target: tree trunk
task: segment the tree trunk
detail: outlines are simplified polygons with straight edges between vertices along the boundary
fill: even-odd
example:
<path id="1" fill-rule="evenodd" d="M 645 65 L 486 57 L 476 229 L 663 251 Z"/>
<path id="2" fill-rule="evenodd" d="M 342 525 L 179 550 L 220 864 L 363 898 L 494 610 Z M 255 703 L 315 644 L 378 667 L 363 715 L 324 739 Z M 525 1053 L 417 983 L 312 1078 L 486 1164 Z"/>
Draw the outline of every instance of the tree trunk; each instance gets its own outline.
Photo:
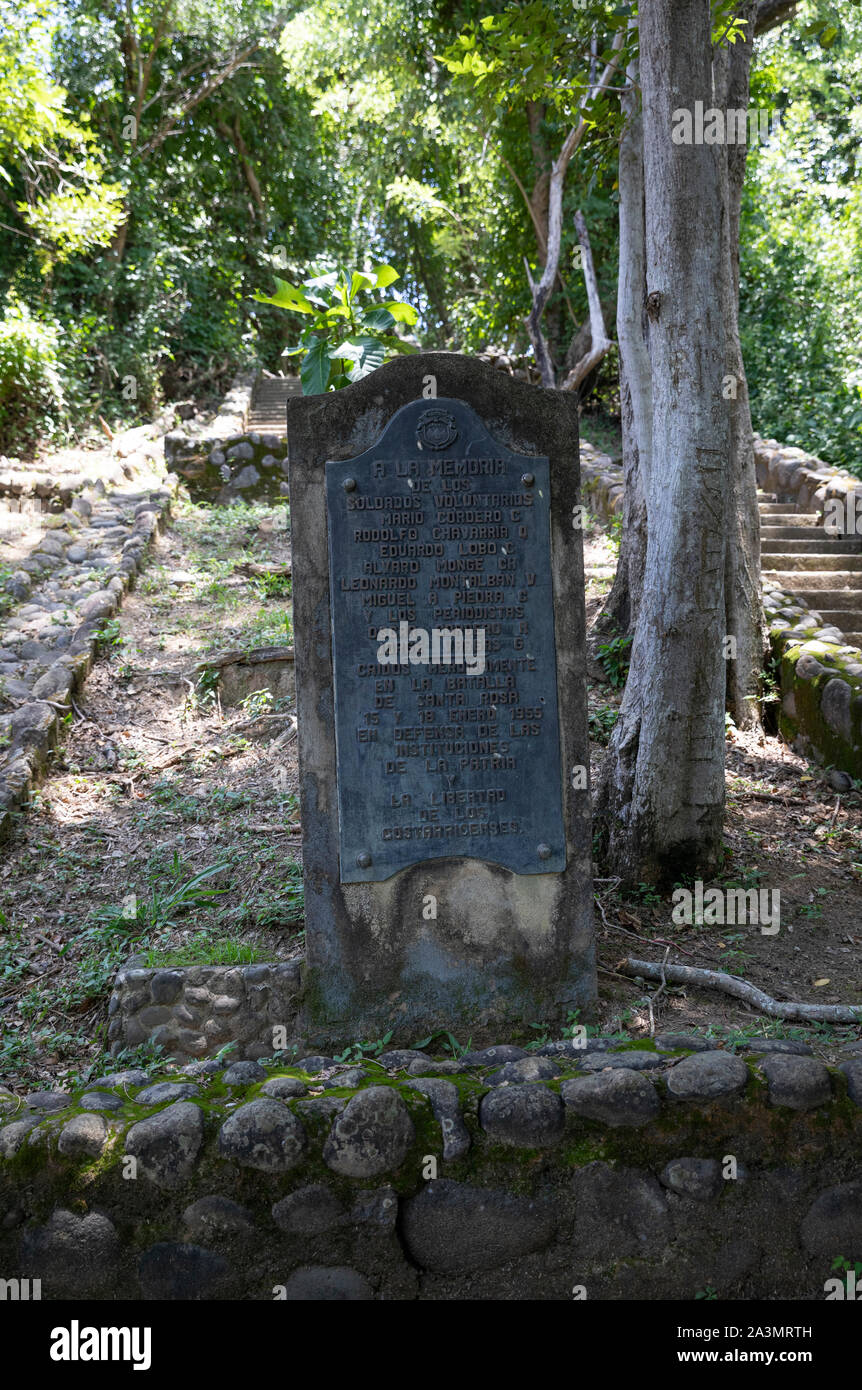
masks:
<path id="1" fill-rule="evenodd" d="M 643 472 L 647 515 L 647 550 L 628 681 L 603 772 L 598 809 L 601 832 L 615 870 L 627 883 L 672 881 L 687 873 L 712 874 L 721 860 L 724 803 L 725 614 L 724 609 L 725 536 L 728 496 L 729 417 L 722 395 L 726 343 L 721 300 L 722 204 L 717 150 L 712 146 L 672 142 L 673 110 L 711 104 L 712 85 L 709 0 L 652 0 L 640 9 L 640 69 L 643 98 L 644 194 L 652 414 L 652 452 Z"/>
<path id="2" fill-rule="evenodd" d="M 722 225 L 722 299 L 726 335 L 725 390 L 730 416 L 730 483 L 732 502 L 730 510 L 725 579 L 726 633 L 732 639 L 727 662 L 727 706 L 738 728 L 760 726 L 758 700 L 761 670 L 767 645 L 760 588 L 760 532 L 751 417 L 739 332 L 739 226 L 747 147 L 743 141 L 719 146 L 723 201 L 726 212 Z M 713 60 L 714 105 L 724 111 L 748 109 L 750 65 L 753 51 L 755 0 L 746 0 L 736 8 L 738 16 L 747 21 L 744 39 L 715 50 Z"/>
<path id="3" fill-rule="evenodd" d="M 537 239 L 537 258 L 540 266 L 544 267 L 547 255 L 548 233 L 548 207 L 550 183 L 550 161 L 540 127 L 546 113 L 546 104 L 531 100 L 525 103 L 534 173 L 534 183 L 529 202 Z"/>
<path id="4" fill-rule="evenodd" d="M 572 336 L 566 352 L 563 370 L 566 374 L 571 371 L 580 360 L 591 350 L 592 338 L 590 320 L 588 317 L 576 330 Z M 617 298 L 615 294 L 612 299 L 606 299 L 601 305 L 603 319 L 606 324 L 614 323 L 616 316 Z"/>
<path id="5" fill-rule="evenodd" d="M 217 120 L 216 127 L 225 142 L 232 146 L 237 156 L 244 181 L 255 205 L 249 209 L 253 220 L 258 217 L 265 228 L 266 218 L 265 205 L 259 181 L 252 165 L 249 151 L 241 134 L 238 115 L 236 115 L 232 126 L 223 117 Z"/>
<path id="6" fill-rule="evenodd" d="M 615 580 L 593 628 L 598 634 L 633 634 L 639 607 L 646 555 L 647 521 L 645 491 L 652 451 L 652 390 L 646 305 L 646 265 L 644 207 L 643 127 L 637 77 L 637 64 L 632 61 L 627 70 L 627 88 L 620 100 L 626 120 L 619 149 L 619 264 L 617 314 L 617 334 L 619 350 L 624 492 L 620 550 Z"/>

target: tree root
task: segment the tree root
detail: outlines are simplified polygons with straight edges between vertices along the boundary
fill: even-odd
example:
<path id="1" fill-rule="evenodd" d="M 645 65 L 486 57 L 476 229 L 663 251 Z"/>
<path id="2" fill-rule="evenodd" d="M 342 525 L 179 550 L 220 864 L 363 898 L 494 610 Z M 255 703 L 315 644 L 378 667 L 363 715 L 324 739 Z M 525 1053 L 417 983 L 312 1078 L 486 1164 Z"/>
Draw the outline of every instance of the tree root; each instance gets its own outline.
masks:
<path id="1" fill-rule="evenodd" d="M 862 1023 L 862 1006 L 828 1005 L 776 1001 L 759 989 L 743 980 L 718 971 L 681 965 L 646 962 L 627 957 L 616 967 L 623 974 L 674 985 L 691 984 L 719 991 L 746 1002 L 759 1012 L 779 1019 L 836 1023 Z"/>

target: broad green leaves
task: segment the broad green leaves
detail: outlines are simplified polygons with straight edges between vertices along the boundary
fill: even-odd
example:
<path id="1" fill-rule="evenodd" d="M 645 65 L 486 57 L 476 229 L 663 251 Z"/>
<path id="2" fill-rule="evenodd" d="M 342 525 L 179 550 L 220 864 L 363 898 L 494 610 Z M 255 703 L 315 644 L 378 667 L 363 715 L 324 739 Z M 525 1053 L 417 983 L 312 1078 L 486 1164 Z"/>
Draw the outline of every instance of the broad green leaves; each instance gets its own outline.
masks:
<path id="1" fill-rule="evenodd" d="M 300 375 L 304 395 L 320 394 L 327 390 L 331 372 L 331 361 L 327 344 L 325 340 L 314 337 L 309 339 L 307 350 L 300 367 Z"/>
<path id="2" fill-rule="evenodd" d="M 393 331 L 398 323 L 413 327 L 419 318 L 416 309 L 402 300 L 388 299 L 359 303 L 365 295 L 385 289 L 401 277 L 389 264 L 377 264 L 364 271 L 350 271 L 341 267 L 313 275 L 303 280 L 301 289 L 276 276 L 276 294 L 272 296 L 254 293 L 254 300 L 301 314 L 309 321 L 297 347 L 285 350 L 284 357 L 304 354 L 300 367 L 303 394 L 310 395 L 337 389 L 359 380 L 382 365 L 388 353 L 414 351 L 412 345 L 403 341 Z M 327 291 L 328 299 L 317 292 Z"/>
<path id="3" fill-rule="evenodd" d="M 303 314 L 315 314 L 314 304 L 298 289 L 286 281 L 274 276 L 277 288 L 275 296 L 266 296 L 257 291 L 252 296 L 256 301 L 269 304 Z M 325 302 L 317 299 L 318 305 Z"/>

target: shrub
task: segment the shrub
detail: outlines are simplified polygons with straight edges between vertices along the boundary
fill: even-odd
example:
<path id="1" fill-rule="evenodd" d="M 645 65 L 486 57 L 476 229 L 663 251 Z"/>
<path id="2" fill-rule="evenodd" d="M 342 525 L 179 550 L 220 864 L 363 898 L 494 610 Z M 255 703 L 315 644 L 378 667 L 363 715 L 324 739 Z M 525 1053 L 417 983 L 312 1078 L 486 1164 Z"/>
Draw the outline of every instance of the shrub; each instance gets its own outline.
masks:
<path id="1" fill-rule="evenodd" d="M 35 317 L 25 304 L 10 294 L 0 325 L 0 449 L 7 451 L 33 444 L 40 435 L 55 434 L 65 419 L 66 405 L 61 376 L 60 347 L 61 330 L 54 322 Z"/>

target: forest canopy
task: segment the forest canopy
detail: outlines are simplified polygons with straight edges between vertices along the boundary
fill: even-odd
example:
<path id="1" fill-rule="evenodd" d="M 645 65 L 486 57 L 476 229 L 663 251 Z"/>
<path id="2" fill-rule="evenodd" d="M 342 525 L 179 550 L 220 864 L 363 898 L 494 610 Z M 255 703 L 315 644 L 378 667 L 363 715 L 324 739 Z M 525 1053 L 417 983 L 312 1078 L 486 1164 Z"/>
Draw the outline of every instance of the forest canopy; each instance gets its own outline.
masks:
<path id="1" fill-rule="evenodd" d="M 483 0 L 321 0 L 284 7 L 266 0 L 196 1 L 0 0 L 0 450 L 22 452 L 42 440 L 85 435 L 99 414 L 113 422 L 145 418 L 160 402 L 223 386 L 242 363 L 283 370 L 282 350 L 303 326 L 252 296 L 273 294 L 276 275 L 298 283 L 316 266 L 391 264 L 400 271 L 399 294 L 420 311 L 414 333 L 421 346 L 476 352 L 491 342 L 518 353 L 531 350 L 525 321 L 546 254 L 549 174 L 568 130 L 581 112 L 586 130 L 564 181 L 559 268 L 542 320 L 555 372 L 563 375 L 588 310 L 574 217 L 583 212 L 611 339 L 617 283 L 619 98 L 614 87 L 582 106 L 633 6 L 618 6 L 610 22 L 601 6 Z M 858 167 L 862 120 L 862 9 L 804 0 L 791 19 L 758 38 L 752 75 L 752 104 L 776 115 L 767 138 L 749 147 L 741 232 L 741 334 L 755 428 L 862 474 L 862 199 Z M 613 416 L 618 412 L 618 357 L 612 348 L 588 383 L 586 407 Z"/>

